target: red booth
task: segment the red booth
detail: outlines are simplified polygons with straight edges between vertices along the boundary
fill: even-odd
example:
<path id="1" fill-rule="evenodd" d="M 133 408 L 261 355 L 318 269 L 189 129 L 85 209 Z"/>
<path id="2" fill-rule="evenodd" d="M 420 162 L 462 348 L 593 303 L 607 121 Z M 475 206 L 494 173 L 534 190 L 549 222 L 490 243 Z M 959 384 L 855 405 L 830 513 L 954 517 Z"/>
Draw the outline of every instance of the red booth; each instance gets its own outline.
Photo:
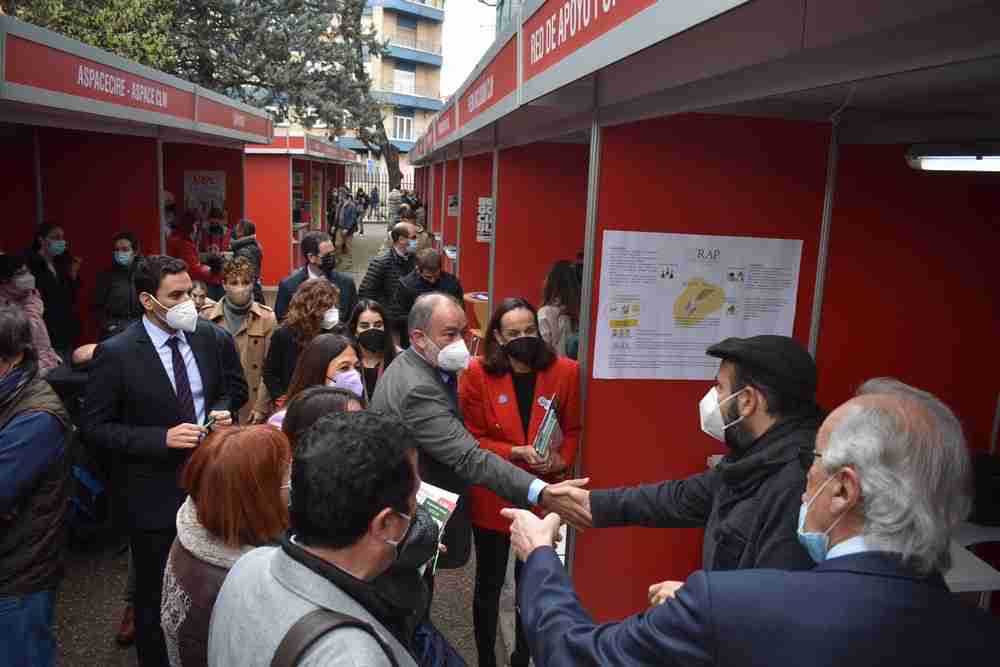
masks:
<path id="1" fill-rule="evenodd" d="M 263 265 L 262 280 L 266 290 L 275 290 L 279 282 L 303 262 L 298 246 L 304 234 L 312 230 L 326 230 L 327 197 L 331 190 L 345 183 L 345 165 L 357 162 L 357 155 L 322 138 L 278 128 L 271 143 L 265 146 L 247 146 L 245 150 L 248 194 L 246 216 L 256 224 L 258 239 L 268 254 Z"/>
<path id="2" fill-rule="evenodd" d="M 585 412 L 579 471 L 595 489 L 682 478 L 705 469 L 706 457 L 723 449 L 700 431 L 696 408 L 711 382 L 701 379 L 639 377 L 627 371 L 609 378 L 607 336 L 626 336 L 628 317 L 610 331 L 603 294 L 622 276 L 622 248 L 608 245 L 612 239 L 632 238 L 635 259 L 668 235 L 800 244 L 783 332 L 806 344 L 819 365 L 819 402 L 828 409 L 846 400 L 866 378 L 889 375 L 936 393 L 958 413 L 973 451 L 995 450 L 1000 423 L 997 391 L 981 382 L 1000 373 L 997 357 L 968 342 L 998 337 L 1000 290 L 987 271 L 1000 240 L 994 213 L 1000 203 L 1000 175 L 993 173 L 938 173 L 913 168 L 922 154 L 998 155 L 994 131 L 999 118 L 1000 27 L 992 3 L 935 0 L 919 3 L 846 3 L 834 1 L 679 3 L 662 0 L 620 0 L 570 12 L 561 0 L 527 2 L 454 96 L 459 100 L 441 133 L 433 121 L 410 155 L 437 208 L 452 191 L 453 173 L 460 174 L 457 245 L 460 278 L 468 291 L 488 287 L 491 303 L 516 294 L 538 303 L 545 274 L 553 262 L 584 253 L 580 341 L 581 389 Z M 618 618 L 645 608 L 647 586 L 667 579 L 682 580 L 701 565 L 701 530 L 624 528 L 589 531 L 570 540 L 568 559 L 578 593 L 598 620 Z M 674 270 L 665 263 L 651 280 L 665 279 Z M 435 225 L 446 219 L 438 207 Z"/>
<path id="3" fill-rule="evenodd" d="M 179 211 L 186 205 L 206 210 L 213 205 L 226 213 L 230 225 L 244 215 L 242 153 L 245 143 L 269 143 L 273 129 L 268 113 L 52 32 L 0 15 L 0 38 L 3 66 L 0 70 L 0 173 L 5 181 L 0 206 L 5 224 L 0 225 L 0 248 L 17 253 L 32 244 L 36 227 L 46 221 L 58 222 L 65 230 L 69 251 L 82 260 L 79 302 L 83 331 L 80 343 L 96 338 L 96 325 L 90 313 L 90 295 L 97 274 L 112 264 L 112 237 L 119 231 L 132 231 L 146 254 L 163 252 L 165 235 L 161 204 L 162 190 L 173 194 Z"/>

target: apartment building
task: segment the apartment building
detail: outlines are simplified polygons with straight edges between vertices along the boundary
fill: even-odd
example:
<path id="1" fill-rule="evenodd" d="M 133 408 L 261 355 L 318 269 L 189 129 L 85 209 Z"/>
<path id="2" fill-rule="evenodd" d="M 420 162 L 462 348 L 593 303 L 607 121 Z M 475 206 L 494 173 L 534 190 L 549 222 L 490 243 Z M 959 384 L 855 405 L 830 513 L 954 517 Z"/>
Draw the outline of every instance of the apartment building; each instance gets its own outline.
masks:
<path id="1" fill-rule="evenodd" d="M 367 64 L 372 81 L 373 94 L 384 103 L 387 135 L 400 151 L 400 166 L 406 180 L 412 179 L 412 171 L 407 156 L 415 141 L 426 129 L 432 116 L 443 107 L 440 90 L 440 76 L 442 64 L 442 32 L 445 0 L 368 0 L 363 19 L 366 24 L 374 27 L 381 40 L 388 42 L 388 53 L 381 58 L 371 57 Z M 365 158 L 372 158 L 362 142 L 349 134 L 338 139 L 338 143 L 359 153 Z M 384 171 L 384 163 L 381 159 L 371 165 Z"/>

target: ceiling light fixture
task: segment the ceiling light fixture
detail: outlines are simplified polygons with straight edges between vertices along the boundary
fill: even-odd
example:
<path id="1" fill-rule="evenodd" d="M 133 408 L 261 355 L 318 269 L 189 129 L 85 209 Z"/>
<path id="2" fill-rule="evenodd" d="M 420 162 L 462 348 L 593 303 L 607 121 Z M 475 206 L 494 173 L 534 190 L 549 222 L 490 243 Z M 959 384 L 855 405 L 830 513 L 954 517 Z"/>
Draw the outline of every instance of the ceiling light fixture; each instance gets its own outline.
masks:
<path id="1" fill-rule="evenodd" d="M 917 170 L 953 172 L 1000 172 L 1000 146 L 993 144 L 976 144 L 974 145 L 925 145 L 913 146 L 906 152 L 906 159 L 910 167 Z"/>

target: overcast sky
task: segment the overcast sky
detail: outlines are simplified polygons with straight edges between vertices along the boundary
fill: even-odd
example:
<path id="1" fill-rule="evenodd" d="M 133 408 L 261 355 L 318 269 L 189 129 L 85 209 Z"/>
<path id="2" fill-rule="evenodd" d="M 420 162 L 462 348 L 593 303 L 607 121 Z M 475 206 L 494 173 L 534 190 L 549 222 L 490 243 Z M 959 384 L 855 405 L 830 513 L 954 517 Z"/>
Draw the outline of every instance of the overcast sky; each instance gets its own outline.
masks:
<path id="1" fill-rule="evenodd" d="M 475 0 L 447 0 L 445 7 L 445 19 L 443 29 L 443 62 L 441 76 L 441 94 L 446 97 L 452 95 L 464 81 L 494 41 L 495 8 L 487 6 Z"/>

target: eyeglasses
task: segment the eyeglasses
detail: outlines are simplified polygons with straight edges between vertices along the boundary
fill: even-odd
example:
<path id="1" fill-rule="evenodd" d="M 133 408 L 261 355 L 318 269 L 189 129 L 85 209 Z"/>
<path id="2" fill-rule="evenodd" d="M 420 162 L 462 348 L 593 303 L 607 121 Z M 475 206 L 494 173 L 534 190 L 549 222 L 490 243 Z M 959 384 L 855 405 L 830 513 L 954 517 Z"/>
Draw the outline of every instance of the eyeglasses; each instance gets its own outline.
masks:
<path id="1" fill-rule="evenodd" d="M 808 471 L 812 466 L 816 458 L 822 458 L 822 455 L 813 447 L 800 447 L 798 454 L 798 458 L 800 465 L 804 471 Z"/>

